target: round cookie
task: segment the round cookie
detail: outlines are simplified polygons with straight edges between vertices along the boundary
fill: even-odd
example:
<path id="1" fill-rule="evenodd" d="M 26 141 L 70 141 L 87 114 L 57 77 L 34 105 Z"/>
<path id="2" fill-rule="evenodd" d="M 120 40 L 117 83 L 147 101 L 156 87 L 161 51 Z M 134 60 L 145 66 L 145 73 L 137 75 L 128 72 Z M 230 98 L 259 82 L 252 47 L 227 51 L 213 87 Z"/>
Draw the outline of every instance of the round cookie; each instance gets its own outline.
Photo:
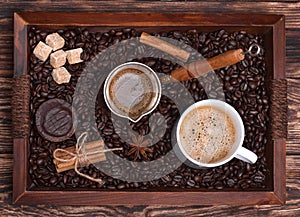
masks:
<path id="1" fill-rule="evenodd" d="M 61 99 L 55 98 L 56 99 L 51 99 L 41 104 L 37 111 L 35 115 L 35 121 L 37 130 L 42 137 L 50 141 L 55 142 L 60 142 L 65 140 L 71 137 L 74 133 L 77 122 L 76 116 L 74 114 L 72 118 L 72 106 L 66 101 Z"/>

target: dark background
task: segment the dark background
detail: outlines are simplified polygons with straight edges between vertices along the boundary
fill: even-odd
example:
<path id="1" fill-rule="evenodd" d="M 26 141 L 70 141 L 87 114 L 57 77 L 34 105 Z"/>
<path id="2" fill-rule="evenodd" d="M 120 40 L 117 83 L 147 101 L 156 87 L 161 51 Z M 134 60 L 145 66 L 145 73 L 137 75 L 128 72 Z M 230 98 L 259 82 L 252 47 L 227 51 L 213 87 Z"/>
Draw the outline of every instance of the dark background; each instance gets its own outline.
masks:
<path id="1" fill-rule="evenodd" d="M 295 1 L 231 1 L 212 1 L 208 2 L 196 1 L 124 1 L 120 2 L 110 1 L 84 1 L 76 0 L 71 2 L 50 0 L 29 1 L 5 0 L 0 0 L 0 216 L 9 216 L 49 215 L 54 216 L 62 215 L 83 216 L 185 216 L 228 216 L 232 215 L 237 216 L 300 216 L 300 110 L 300 104 L 300 1 Z M 13 66 L 13 13 L 20 11 L 55 11 L 123 12 L 169 12 L 222 13 L 248 13 L 271 14 L 284 14 L 286 18 L 286 72 L 288 83 L 288 126 L 287 149 L 287 201 L 285 206 L 238 206 L 234 207 L 228 206 L 135 206 L 131 207 L 121 206 L 51 206 L 47 205 L 33 206 L 26 206 L 12 205 L 12 184 L 13 152 L 11 130 L 11 105 Z"/>

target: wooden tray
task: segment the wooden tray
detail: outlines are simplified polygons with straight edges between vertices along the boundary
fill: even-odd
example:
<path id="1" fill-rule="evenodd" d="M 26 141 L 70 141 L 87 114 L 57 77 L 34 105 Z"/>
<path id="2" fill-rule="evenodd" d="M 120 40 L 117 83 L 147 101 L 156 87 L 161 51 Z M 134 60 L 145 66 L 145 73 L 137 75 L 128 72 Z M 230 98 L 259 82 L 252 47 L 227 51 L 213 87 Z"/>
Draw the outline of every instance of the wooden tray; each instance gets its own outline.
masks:
<path id="1" fill-rule="evenodd" d="M 263 35 L 266 49 L 266 60 L 268 72 L 273 72 L 266 76 L 271 80 L 285 79 L 285 35 L 284 16 L 278 15 L 253 15 L 215 14 L 204 15 L 194 14 L 163 14 L 127 13 L 114 14 L 110 13 L 101 14 L 93 13 L 57 13 L 39 12 L 35 13 L 25 12 L 23 13 L 15 13 L 14 18 L 14 43 L 15 47 L 14 54 L 14 72 L 16 80 L 28 74 L 28 49 L 27 30 L 31 25 L 50 28 L 69 26 L 94 26 L 104 31 L 114 27 L 133 27 L 140 30 L 149 31 L 156 31 L 163 27 L 163 31 L 174 29 L 184 30 L 190 28 L 194 28 L 200 31 L 214 31 L 221 28 L 230 31 L 245 30 L 250 33 Z M 29 148 L 28 133 L 14 135 L 14 163 L 13 186 L 13 202 L 20 204 L 31 204 L 84 205 L 135 205 L 140 204 L 155 205 L 209 205 L 224 204 L 235 205 L 258 204 L 281 204 L 285 203 L 286 194 L 285 189 L 285 141 L 286 135 L 278 135 L 270 134 L 270 144 L 266 155 L 272 174 L 272 180 L 269 180 L 269 190 L 259 191 L 200 191 L 196 189 L 186 189 L 146 191 L 57 191 L 41 190 L 31 191 L 27 189 L 29 177 L 28 170 Z M 273 120 L 270 125 L 279 124 Z M 269 90 L 274 92 L 270 85 Z"/>

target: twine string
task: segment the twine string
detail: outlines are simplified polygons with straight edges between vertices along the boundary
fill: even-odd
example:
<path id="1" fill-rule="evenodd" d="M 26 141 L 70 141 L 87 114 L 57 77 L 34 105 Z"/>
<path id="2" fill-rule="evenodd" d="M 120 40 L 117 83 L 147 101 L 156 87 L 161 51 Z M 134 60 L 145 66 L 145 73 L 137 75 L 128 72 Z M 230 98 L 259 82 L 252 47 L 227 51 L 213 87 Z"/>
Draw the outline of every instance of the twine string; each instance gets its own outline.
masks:
<path id="1" fill-rule="evenodd" d="M 90 163 L 87 156 L 91 155 L 119 150 L 122 150 L 122 148 L 118 148 L 99 150 L 91 152 L 86 152 L 85 149 L 85 145 L 84 147 L 87 137 L 87 132 L 84 132 L 78 137 L 77 142 L 75 146 L 75 150 L 74 153 L 64 149 L 58 148 L 54 150 L 53 155 L 54 159 L 55 159 L 59 162 L 65 163 L 68 162 L 75 161 L 74 168 L 75 172 L 79 175 L 92 181 L 97 182 L 100 184 L 104 184 L 101 178 L 94 178 L 88 175 L 81 173 L 78 169 L 79 167 L 83 167 L 89 165 Z M 69 158 L 62 158 L 58 156 L 58 152 L 66 154 Z"/>

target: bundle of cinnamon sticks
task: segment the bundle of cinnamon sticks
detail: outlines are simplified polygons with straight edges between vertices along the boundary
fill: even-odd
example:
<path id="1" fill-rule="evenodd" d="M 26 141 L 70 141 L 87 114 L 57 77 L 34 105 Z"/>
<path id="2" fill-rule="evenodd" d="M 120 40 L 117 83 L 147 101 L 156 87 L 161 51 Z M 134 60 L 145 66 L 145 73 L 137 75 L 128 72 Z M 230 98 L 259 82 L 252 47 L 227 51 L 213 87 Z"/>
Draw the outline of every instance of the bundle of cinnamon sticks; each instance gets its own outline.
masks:
<path id="1" fill-rule="evenodd" d="M 106 157 L 104 152 L 100 152 L 98 151 L 104 150 L 104 144 L 103 140 L 99 140 L 91 142 L 85 144 L 85 150 L 86 158 L 89 164 L 97 163 L 98 162 L 105 161 Z M 62 162 L 55 159 L 53 161 L 56 167 L 56 169 L 58 173 L 72 169 L 74 169 L 75 165 L 75 159 L 67 162 Z M 69 159 L 73 157 L 64 152 L 57 152 L 57 157 L 64 159 Z M 73 153 L 75 153 L 75 146 L 74 146 L 64 149 L 67 151 Z M 88 154 L 94 152 L 99 152 L 94 154 Z M 81 166 L 87 166 L 85 165 L 78 165 Z"/>

